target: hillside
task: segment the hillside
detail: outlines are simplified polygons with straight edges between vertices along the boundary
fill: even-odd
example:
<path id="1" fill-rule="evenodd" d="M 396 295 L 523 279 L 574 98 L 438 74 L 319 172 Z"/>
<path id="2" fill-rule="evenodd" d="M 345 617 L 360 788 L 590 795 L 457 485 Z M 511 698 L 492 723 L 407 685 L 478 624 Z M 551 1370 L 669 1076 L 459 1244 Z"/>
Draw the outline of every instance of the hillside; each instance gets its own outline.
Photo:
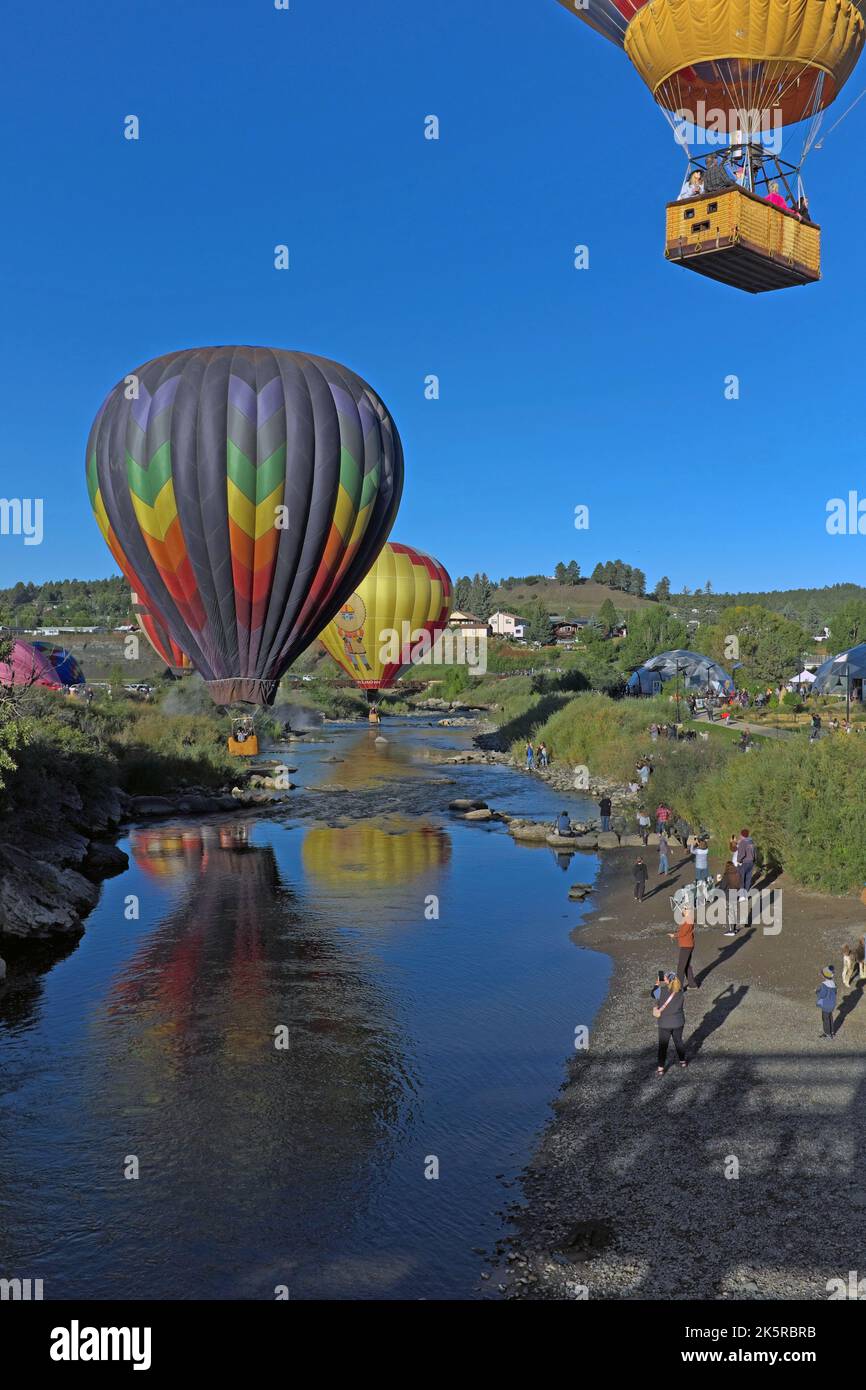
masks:
<path id="1" fill-rule="evenodd" d="M 842 583 L 831 586 L 774 591 L 744 591 L 736 593 L 672 593 L 666 604 L 674 614 L 684 621 L 697 618 L 701 623 L 713 623 L 727 607 L 738 605 L 750 606 L 757 605 L 779 613 L 813 632 L 830 623 L 833 616 L 842 606 L 854 600 L 866 601 L 866 588 L 853 583 Z"/>
<path id="2" fill-rule="evenodd" d="M 560 584 L 551 578 L 534 583 L 518 582 L 506 589 L 501 586 L 494 589 L 493 607 L 516 612 L 522 616 L 527 605 L 539 600 L 549 612 L 568 617 L 591 617 L 608 598 L 618 611 L 625 612 L 638 608 L 655 607 L 653 601 L 626 593 L 591 580 L 582 580 L 575 585 Z"/>

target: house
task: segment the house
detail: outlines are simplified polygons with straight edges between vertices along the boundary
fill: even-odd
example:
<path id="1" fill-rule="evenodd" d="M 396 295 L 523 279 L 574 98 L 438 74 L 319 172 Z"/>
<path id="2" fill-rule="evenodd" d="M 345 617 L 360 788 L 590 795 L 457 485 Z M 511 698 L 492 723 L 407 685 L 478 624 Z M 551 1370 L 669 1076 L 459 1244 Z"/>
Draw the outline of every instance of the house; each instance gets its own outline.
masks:
<path id="1" fill-rule="evenodd" d="M 589 625 L 589 620 L 585 618 L 568 619 L 554 614 L 550 620 L 552 629 L 551 634 L 552 638 L 557 644 L 564 645 L 573 644 L 579 640 L 580 632 Z"/>
<path id="2" fill-rule="evenodd" d="M 478 633 L 482 633 L 486 636 L 490 634 L 489 624 L 477 618 L 473 615 L 456 609 L 449 617 L 447 625 L 451 630 Z"/>
<path id="3" fill-rule="evenodd" d="M 489 628 L 493 635 L 521 640 L 525 637 L 527 622 L 516 614 L 502 610 L 498 610 L 491 615 L 488 621 Z"/>

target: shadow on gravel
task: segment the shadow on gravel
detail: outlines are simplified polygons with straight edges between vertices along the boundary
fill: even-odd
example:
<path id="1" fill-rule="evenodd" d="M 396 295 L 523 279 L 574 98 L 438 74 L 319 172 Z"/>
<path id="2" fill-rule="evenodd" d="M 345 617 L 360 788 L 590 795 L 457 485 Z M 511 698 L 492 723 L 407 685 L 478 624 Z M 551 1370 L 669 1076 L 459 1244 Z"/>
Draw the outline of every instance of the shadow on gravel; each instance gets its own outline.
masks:
<path id="1" fill-rule="evenodd" d="M 731 959 L 755 934 L 755 927 L 742 928 L 736 937 L 730 939 L 730 944 L 720 948 L 716 959 L 696 972 L 697 981 L 701 985 L 720 964 Z"/>
<path id="2" fill-rule="evenodd" d="M 838 1034 L 847 1018 L 859 1004 L 863 996 L 863 981 L 858 981 L 855 986 L 847 995 L 838 1009 L 835 1020 L 835 1032 Z"/>
<path id="3" fill-rule="evenodd" d="M 731 1013 L 741 1003 L 748 991 L 748 986 L 744 985 L 735 986 L 731 983 L 713 999 L 711 1008 L 704 1016 L 697 1028 L 689 1035 L 686 1044 L 687 1057 L 692 1057 L 697 1053 L 709 1037 L 726 1023 Z"/>

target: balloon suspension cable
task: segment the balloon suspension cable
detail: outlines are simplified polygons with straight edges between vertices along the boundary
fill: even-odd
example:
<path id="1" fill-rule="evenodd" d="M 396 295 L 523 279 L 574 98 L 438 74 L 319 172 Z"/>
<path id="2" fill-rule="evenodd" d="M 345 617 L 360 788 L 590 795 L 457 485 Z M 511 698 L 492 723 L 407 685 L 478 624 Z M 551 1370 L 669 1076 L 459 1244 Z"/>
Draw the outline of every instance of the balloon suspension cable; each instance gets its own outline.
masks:
<path id="1" fill-rule="evenodd" d="M 833 125 L 829 129 L 819 142 L 815 144 L 815 149 L 821 149 L 829 135 L 841 124 L 860 101 L 866 93 L 866 87 L 864 87 L 856 98 Z"/>

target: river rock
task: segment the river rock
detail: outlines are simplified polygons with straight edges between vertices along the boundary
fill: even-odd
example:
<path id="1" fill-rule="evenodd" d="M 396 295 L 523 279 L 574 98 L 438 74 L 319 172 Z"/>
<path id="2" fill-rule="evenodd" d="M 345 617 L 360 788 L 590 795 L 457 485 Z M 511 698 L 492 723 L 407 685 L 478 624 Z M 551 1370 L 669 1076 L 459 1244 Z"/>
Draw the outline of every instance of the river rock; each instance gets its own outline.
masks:
<path id="1" fill-rule="evenodd" d="M 463 814 L 462 819 L 476 821 L 489 820 L 493 819 L 493 812 L 486 808 L 482 809 L 471 810 Z"/>
<path id="2" fill-rule="evenodd" d="M 597 847 L 600 849 L 615 849 L 619 847 L 619 841 L 617 836 L 614 832 L 608 831 L 609 832 L 601 831 L 597 837 Z"/>
<path id="3" fill-rule="evenodd" d="M 540 824 L 511 822 L 508 828 L 509 832 L 515 839 L 527 842 L 545 843 L 550 832 L 549 826 Z"/>
<path id="4" fill-rule="evenodd" d="M 132 800 L 131 813 L 134 817 L 152 817 L 169 816 L 175 813 L 175 803 L 167 797 L 159 796 L 134 796 Z"/>
<path id="5" fill-rule="evenodd" d="M 575 837 L 575 848 L 595 850 L 598 846 L 598 837 L 593 834 L 586 834 Z"/>
<path id="6" fill-rule="evenodd" d="M 448 809 L 454 811 L 484 810 L 488 808 L 485 801 L 478 799 L 474 799 L 458 798 L 449 803 Z"/>
<path id="7" fill-rule="evenodd" d="M 116 845 L 107 842 L 93 841 L 89 846 L 87 855 L 82 866 L 82 872 L 88 877 L 98 882 L 106 878 L 114 876 L 125 871 L 129 865 L 128 855 Z"/>
<path id="8" fill-rule="evenodd" d="M 62 868 L 19 849 L 4 845 L 0 847 L 0 931 L 17 936 L 46 936 L 54 932 L 81 931 L 80 916 L 95 907 L 99 894 L 98 887 L 73 868 Z"/>

